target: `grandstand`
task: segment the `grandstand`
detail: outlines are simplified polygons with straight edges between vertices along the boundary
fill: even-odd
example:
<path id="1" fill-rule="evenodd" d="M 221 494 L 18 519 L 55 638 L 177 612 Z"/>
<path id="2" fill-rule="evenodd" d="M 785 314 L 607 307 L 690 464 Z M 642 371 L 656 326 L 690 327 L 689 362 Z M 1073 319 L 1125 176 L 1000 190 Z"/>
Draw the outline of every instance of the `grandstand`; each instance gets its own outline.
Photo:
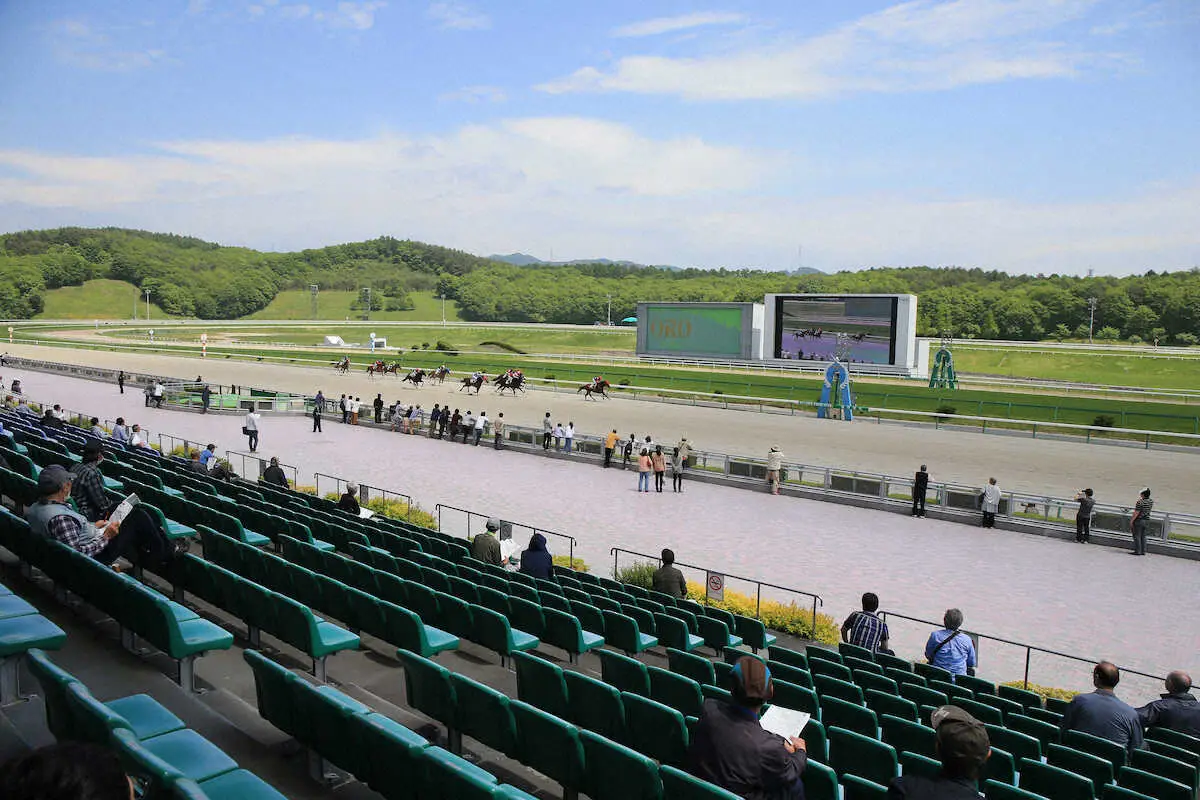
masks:
<path id="1" fill-rule="evenodd" d="M 0 471 L 0 545 L 12 555 L 0 595 L 0 744 L 5 754 L 55 738 L 99 741 L 115 748 L 152 798 L 447 797 L 729 798 L 733 796 L 687 774 L 686 750 L 703 699 L 727 697 L 732 662 L 746 654 L 766 660 L 776 678 L 776 703 L 813 715 L 803 733 L 811 759 L 803 777 L 808 797 L 823 800 L 883 797 L 892 776 L 936 770 L 930 714 L 936 706 L 956 703 L 987 724 L 994 751 L 982 787 L 989 798 L 1194 798 L 1200 779 L 1200 740 L 1154 729 L 1147 747 L 1130 756 L 1107 740 L 1057 730 L 1063 703 L 1015 688 L 843 644 L 835 650 L 770 632 L 760 620 L 572 569 L 556 568 L 554 580 L 538 580 L 470 559 L 464 540 L 405 521 L 348 516 L 322 497 L 246 480 L 220 481 L 185 470 L 185 462 L 103 441 L 106 490 L 114 500 L 135 491 L 171 538 L 193 540 L 200 546 L 164 564 L 121 575 L 63 545 L 33 536 L 19 512 L 33 501 L 40 468 L 77 461 L 89 436 L 71 424 L 52 435 L 4 411 L 0 446 L 13 469 Z"/>

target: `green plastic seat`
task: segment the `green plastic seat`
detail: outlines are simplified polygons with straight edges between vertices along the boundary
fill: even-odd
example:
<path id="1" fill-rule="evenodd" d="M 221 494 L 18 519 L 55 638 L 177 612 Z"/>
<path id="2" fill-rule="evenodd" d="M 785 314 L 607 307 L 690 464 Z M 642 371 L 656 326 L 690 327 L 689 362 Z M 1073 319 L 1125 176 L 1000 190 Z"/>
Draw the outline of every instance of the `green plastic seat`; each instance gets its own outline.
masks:
<path id="1" fill-rule="evenodd" d="M 635 655 L 657 645 L 658 641 L 656 637 L 641 632 L 637 623 L 630 615 L 609 611 L 603 611 L 606 643 L 624 652 L 628 655 Z"/>
<path id="2" fill-rule="evenodd" d="M 541 657 L 525 653 L 513 653 L 513 660 L 517 681 L 517 695 L 520 700 L 553 715 L 566 718 L 568 705 L 568 689 L 564 679 L 564 669 Z"/>
<path id="3" fill-rule="evenodd" d="M 866 689 L 866 701 L 867 707 L 875 711 L 877 715 L 889 714 L 915 723 L 919 721 L 919 714 L 917 705 L 911 701 L 896 695 L 873 689 Z"/>
<path id="4" fill-rule="evenodd" d="M 378 604 L 383 615 L 386 628 L 384 639 L 392 644 L 398 645 L 399 649 L 406 649 L 425 657 L 431 657 L 445 651 L 458 649 L 460 642 L 458 637 L 433 626 L 424 624 L 416 614 L 408 609 L 381 599 Z"/>
<path id="5" fill-rule="evenodd" d="M 924 662 L 914 662 L 913 669 L 915 673 L 927 679 L 934 679 L 949 682 L 953 682 L 955 678 L 954 674 L 943 668 Z"/>
<path id="6" fill-rule="evenodd" d="M 1173 759 L 1187 763 L 1200 769 L 1200 754 L 1155 739 L 1147 738 L 1144 742 L 1145 748 L 1151 752 L 1161 754 Z"/>
<path id="7" fill-rule="evenodd" d="M 824 659 L 811 659 L 809 663 L 809 672 L 813 675 L 814 683 L 819 675 L 849 683 L 853 683 L 853 674 L 851 669 L 839 662 L 835 662 Z"/>
<path id="8" fill-rule="evenodd" d="M 650 693 L 650 685 L 649 676 L 646 666 L 635 659 L 607 650 L 599 650 L 595 653 L 601 659 L 601 680 L 623 692 L 629 692 L 649 697 Z"/>
<path id="9" fill-rule="evenodd" d="M 865 697 L 861 688 L 849 681 L 843 680 L 819 673 L 813 673 L 813 679 L 816 692 L 823 702 L 828 697 L 861 706 L 865 706 Z"/>
<path id="10" fill-rule="evenodd" d="M 1002 697 L 985 694 L 982 694 L 975 698 L 977 701 L 993 707 L 1001 711 L 1005 719 L 1014 714 L 1019 714 L 1023 715 L 1027 708 L 1019 703 L 1019 702 Z"/>
<path id="11" fill-rule="evenodd" d="M 1044 752 L 1050 745 L 1059 743 L 1060 737 L 1060 732 L 1058 727 L 1049 723 L 1034 719 L 1021 714 L 1009 714 L 1004 722 L 1005 727 L 1028 735 L 1038 739 Z"/>
<path id="12" fill-rule="evenodd" d="M 706 658 L 675 648 L 668 647 L 666 651 L 670 670 L 678 674 L 688 677 L 702 685 L 716 685 L 716 675 L 711 662 Z"/>
<path id="13" fill-rule="evenodd" d="M 570 601 L 571 613 L 575 615 L 584 630 L 602 637 L 606 637 L 606 624 L 604 612 L 589 602 Z"/>
<path id="14" fill-rule="evenodd" d="M 411 651 L 399 650 L 397 655 L 403 666 L 407 701 L 410 706 L 446 726 L 451 733 L 451 739 L 455 740 L 456 709 L 457 699 L 448 669 Z M 455 745 L 450 748 L 454 750 L 460 749 Z"/>
<path id="15" fill-rule="evenodd" d="M 1118 770 L 1126 764 L 1128 755 L 1125 747 L 1118 743 L 1077 730 L 1071 730 L 1061 733 L 1061 743 L 1070 747 L 1107 759 L 1113 764 L 1114 770 Z"/>
<path id="16" fill-rule="evenodd" d="M 698 633 L 704 641 L 705 645 L 713 649 L 719 653 L 729 648 L 736 648 L 742 644 L 742 638 L 731 632 L 729 625 L 723 621 L 714 617 L 697 615 Z"/>
<path id="17" fill-rule="evenodd" d="M 805 653 L 778 645 L 773 645 L 768 647 L 768 656 L 770 661 L 788 664 L 808 671 L 808 659 Z"/>
<path id="18" fill-rule="evenodd" d="M 808 670 L 789 663 L 772 660 L 768 660 L 767 664 L 776 680 L 784 680 L 810 689 L 814 689 L 812 674 Z"/>
<path id="19" fill-rule="evenodd" d="M 909 670 L 887 666 L 884 666 L 884 675 L 897 682 L 898 686 L 913 685 L 921 687 L 926 687 L 927 683 L 925 678 Z"/>
<path id="20" fill-rule="evenodd" d="M 1130 754 L 1129 765 L 1134 768 L 1142 770 L 1189 786 L 1195 794 L 1200 778 L 1197 773 L 1197 769 L 1194 764 L 1172 758 L 1168 756 L 1143 749 L 1137 749 Z"/>
<path id="21" fill-rule="evenodd" d="M 508 616 L 513 627 L 527 632 L 541 639 L 544 635 L 545 627 L 545 619 L 541 607 L 538 603 L 516 596 L 509 596 L 509 604 L 510 612 Z"/>
<path id="22" fill-rule="evenodd" d="M 469 638 L 478 644 L 497 653 L 500 657 L 501 665 L 507 667 L 509 658 L 515 653 L 535 649 L 539 643 L 538 638 L 530 633 L 513 628 L 506 617 L 497 611 L 481 606 L 471 606 L 470 610 L 474 624 L 474 635 Z"/>
<path id="23" fill-rule="evenodd" d="M 459 733 L 464 734 L 510 757 L 517 757 L 517 736 L 516 723 L 511 710 L 509 698 L 501 692 L 457 673 L 450 673 L 450 681 L 455 692 L 456 704 L 455 727 Z"/>
<path id="24" fill-rule="evenodd" d="M 825 696 L 820 699 L 822 722 L 828 727 L 834 726 L 855 732 L 874 739 L 879 739 L 879 722 L 875 712 L 864 706 L 857 705 L 832 696 Z"/>
<path id="25" fill-rule="evenodd" d="M 586 772 L 584 780 L 584 790 L 592 800 L 660 800 L 663 796 L 663 782 L 660 777 L 658 765 L 653 760 L 631 749 L 590 731 L 582 730 L 580 735 L 585 755 Z"/>
<path id="26" fill-rule="evenodd" d="M 869 649 L 847 642 L 838 642 L 838 653 L 843 656 L 843 660 L 847 657 L 851 657 L 870 662 L 875 662 L 875 653 Z"/>
<path id="27" fill-rule="evenodd" d="M 873 658 L 866 658 L 850 654 L 842 653 L 843 657 L 843 664 L 853 672 L 860 671 L 883 675 L 883 667 L 876 662 Z"/>
<path id="28" fill-rule="evenodd" d="M 865 692 L 873 690 L 899 697 L 899 687 L 895 681 L 879 673 L 855 669 L 853 673 L 853 682 Z"/>
<path id="29" fill-rule="evenodd" d="M 1156 800 L 1155 798 L 1129 789 L 1112 784 L 1105 786 L 1101 795 L 1101 800 Z"/>
<path id="30" fill-rule="evenodd" d="M 974 693 L 972 690 L 958 685 L 956 683 L 943 681 L 935 679 L 927 679 L 927 687 L 936 691 L 942 692 L 947 695 L 951 703 L 961 699 L 971 701 L 975 700 Z M 999 710 L 991 707 L 990 711 L 997 711 Z"/>
<path id="31" fill-rule="evenodd" d="M 564 650 L 568 655 L 570 663 L 577 663 L 579 655 L 601 647 L 606 643 L 602 636 L 584 630 L 578 618 L 571 613 L 543 606 L 541 612 L 544 622 L 542 643 Z"/>
<path id="32" fill-rule="evenodd" d="M 1040 742 L 1031 736 L 996 725 L 985 723 L 985 727 L 992 745 L 1011 753 L 1018 762 L 1025 758 L 1036 761 L 1041 759 L 1042 751 Z"/>
<path id="33" fill-rule="evenodd" d="M 810 670 L 814 660 L 829 661 L 838 664 L 842 664 L 842 657 L 840 652 L 821 646 L 813 645 L 806 648 L 804 652 Z"/>
<path id="34" fill-rule="evenodd" d="M 830 755 L 829 765 L 841 776 L 854 775 L 885 786 L 898 774 L 898 761 L 896 751 L 893 747 L 878 740 L 840 727 L 827 727 Z"/>
<path id="35" fill-rule="evenodd" d="M 894 669 L 914 674 L 913 663 L 905 659 L 889 654 L 881 652 L 875 652 L 875 661 L 885 670 L 885 674 L 888 669 Z"/>
<path id="36" fill-rule="evenodd" d="M 773 679 L 775 690 L 772 703 L 787 708 L 808 713 L 815 719 L 821 720 L 822 716 L 820 702 L 814 690 L 782 680 Z"/>
<path id="37" fill-rule="evenodd" d="M 244 769 L 237 769 L 200 783 L 184 778 L 176 779 L 171 788 L 171 797 L 175 800 L 287 800 L 286 797 L 256 775 Z"/>
<path id="38" fill-rule="evenodd" d="M 27 652 L 33 650 L 58 649 L 66 639 L 65 632 L 49 620 L 38 614 L 28 614 L 0 621 L 0 705 L 16 702 L 21 697 L 19 682 L 22 662 Z"/>
<path id="39" fill-rule="evenodd" d="M 843 775 L 840 782 L 843 788 L 843 800 L 886 800 L 888 793 L 887 787 L 852 774 Z"/>
<path id="40" fill-rule="evenodd" d="M 422 768 L 423 774 L 419 781 L 423 787 L 422 797 L 431 800 L 492 800 L 498 786 L 497 778 L 482 768 L 440 747 L 429 747 L 422 752 L 418 765 Z"/>
<path id="41" fill-rule="evenodd" d="M 368 707 L 330 686 L 313 684 L 301 678 L 288 684 L 296 710 L 295 715 L 297 726 L 295 738 L 323 760 L 327 760 L 355 776 L 368 775 L 369 769 L 365 752 L 356 745 L 353 733 L 354 719 L 372 713 Z"/>
<path id="42" fill-rule="evenodd" d="M 1035 794 L 1011 785 L 988 779 L 984 784 L 984 793 L 987 800 L 1054 800 L 1041 795 Z"/>
<path id="43" fill-rule="evenodd" d="M 369 714 L 359 718 L 354 730 L 355 738 L 354 746 L 359 747 L 371 766 L 371 770 L 364 782 L 380 793 L 385 793 L 389 800 L 420 800 L 424 781 L 415 779 L 424 774 L 421 765 L 422 754 L 430 745 L 416 734 L 381 714 Z"/>
<path id="44" fill-rule="evenodd" d="M 1041 696 L 1034 692 L 1026 689 L 1007 685 L 999 685 L 996 693 L 999 697 L 1019 703 L 1025 709 L 1043 707 Z"/>
<path id="45" fill-rule="evenodd" d="M 291 682 L 300 679 L 285 667 L 269 659 L 256 650 L 245 650 L 242 657 L 250 666 L 254 675 L 257 707 L 261 716 L 283 732 L 294 737 L 298 729 L 296 718 L 296 710 L 292 701 Z"/>
<path id="46" fill-rule="evenodd" d="M 908 751 L 901 751 L 899 757 L 902 775 L 914 775 L 931 779 L 935 779 L 941 774 L 942 766 L 938 759 Z"/>
<path id="47" fill-rule="evenodd" d="M 1117 777 L 1117 785 L 1159 800 L 1194 800 L 1195 793 L 1191 786 L 1130 766 L 1122 766 L 1119 771 Z"/>
<path id="48" fill-rule="evenodd" d="M 752 652 L 756 653 L 760 650 L 766 649 L 777 641 L 777 637 L 769 632 L 761 620 L 741 615 L 734 615 L 735 623 L 734 631 L 736 635 L 742 638 L 744 644 L 752 648 Z"/>
<path id="49" fill-rule="evenodd" d="M 280 639 L 300 650 L 312 659 L 314 675 L 321 681 L 325 681 L 325 662 L 328 656 L 344 650 L 360 648 L 360 637 L 338 626 L 316 617 L 310 608 L 286 597 L 275 595 L 272 602 L 273 610 L 278 622 L 278 629 L 272 632 Z"/>
<path id="50" fill-rule="evenodd" d="M 983 766 L 980 777 L 980 781 L 992 780 L 1009 785 L 1016 785 L 1016 761 L 1009 752 L 996 747 L 992 747 L 990 756 Z"/>
<path id="51" fill-rule="evenodd" d="M 24 616 L 38 613 L 37 608 L 30 604 L 22 598 L 16 595 L 10 593 L 0 597 L 0 620 L 4 620 L 16 617 Z"/>
<path id="52" fill-rule="evenodd" d="M 520 701 L 511 701 L 511 708 L 517 723 L 518 739 L 518 758 L 522 763 L 563 786 L 566 791 L 577 792 L 583 788 L 585 773 L 585 757 L 579 730 L 575 725 L 571 724 Z"/>
<path id="53" fill-rule="evenodd" d="M 900 696 L 913 702 L 919 706 L 928 705 L 939 707 L 949 704 L 949 699 L 946 694 L 929 688 L 911 683 L 900 683 L 899 688 Z"/>
<path id="54" fill-rule="evenodd" d="M 708 782 L 695 777 L 680 769 L 667 765 L 663 765 L 659 768 L 664 800 L 738 800 L 739 796 Z"/>
<path id="55" fill-rule="evenodd" d="M 650 698 L 677 710 L 686 716 L 699 716 L 704 699 L 699 684 L 690 678 L 659 667 L 647 666 L 651 687 Z"/>
<path id="56" fill-rule="evenodd" d="M 1000 710 L 986 704 L 962 698 L 955 698 L 950 701 L 950 704 L 961 708 L 969 713 L 981 722 L 987 724 L 1004 725 L 1004 717 Z"/>
<path id="57" fill-rule="evenodd" d="M 540 594 L 539 601 L 542 606 L 544 615 L 547 610 L 554 610 L 566 613 L 575 616 L 572 606 L 571 601 L 561 595 L 543 591 Z"/>
<path id="58" fill-rule="evenodd" d="M 1162 742 L 1200 754 L 1200 738 L 1190 736 L 1184 733 L 1161 727 L 1156 726 L 1150 728 L 1146 734 L 1146 738 Z M 1048 700 L 1047 707 L 1051 705 Z"/>
<path id="59" fill-rule="evenodd" d="M 955 676 L 955 683 L 968 689 L 976 694 L 997 695 L 997 686 L 994 682 L 974 676 L 964 674 Z"/>
<path id="60" fill-rule="evenodd" d="M 1022 758 L 1019 763 L 1019 787 L 1036 794 L 1040 794 L 1059 800 L 1094 800 L 1094 786 L 1090 779 L 1064 769 L 1027 758 Z"/>
<path id="61" fill-rule="evenodd" d="M 687 762 L 688 735 L 684 715 L 677 710 L 648 698 L 627 692 L 622 692 L 622 701 L 625 709 L 626 723 L 626 743 L 634 749 L 662 763 L 683 768 Z"/>
<path id="62" fill-rule="evenodd" d="M 1115 773 L 1111 762 L 1103 758 L 1059 744 L 1049 744 L 1046 749 L 1046 763 L 1086 777 L 1092 782 L 1094 794 L 1098 797 L 1104 785 L 1113 782 Z"/>
<path id="63" fill-rule="evenodd" d="M 806 800 L 839 800 L 839 789 L 837 775 L 833 769 L 826 765 L 810 758 L 801 776 L 802 783 L 804 787 Z"/>
<path id="64" fill-rule="evenodd" d="M 894 747 L 897 752 L 910 752 L 932 758 L 937 758 L 936 743 L 936 731 L 932 728 L 911 720 L 884 713 L 879 719 L 882 730 L 882 740 Z"/>
<path id="65" fill-rule="evenodd" d="M 126 727 L 113 730 L 110 741 L 125 761 L 138 761 L 151 764 L 147 758 L 139 757 L 141 753 L 148 753 L 178 772 L 181 777 L 202 783 L 206 781 L 237 769 L 236 762 L 216 746 L 190 729 L 182 729 L 140 742 Z"/>
<path id="66" fill-rule="evenodd" d="M 588 730 L 615 741 L 623 741 L 625 736 L 625 713 L 620 691 L 609 684 L 578 672 L 568 670 L 563 673 L 568 690 L 569 706 L 566 718 L 581 728 Z"/>
<path id="67" fill-rule="evenodd" d="M 1064 715 L 1044 708 L 1029 708 L 1025 710 L 1025 715 L 1031 718 L 1050 723 L 1056 726 L 1060 726 Z"/>
<path id="68" fill-rule="evenodd" d="M 704 642 L 702 637 L 692 634 L 686 622 L 670 614 L 664 612 L 654 614 L 656 634 L 662 646 L 686 652 L 690 652 L 702 646 Z"/>

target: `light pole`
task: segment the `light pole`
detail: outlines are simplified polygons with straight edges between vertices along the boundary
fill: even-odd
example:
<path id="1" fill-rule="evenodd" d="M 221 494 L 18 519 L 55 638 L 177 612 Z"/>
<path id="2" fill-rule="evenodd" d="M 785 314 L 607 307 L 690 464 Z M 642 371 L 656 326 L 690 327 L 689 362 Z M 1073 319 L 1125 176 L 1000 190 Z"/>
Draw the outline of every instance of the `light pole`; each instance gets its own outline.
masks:
<path id="1" fill-rule="evenodd" d="M 371 291 L 370 287 L 362 287 L 361 293 L 365 295 L 365 314 L 364 319 L 369 321 L 369 317 L 371 308 Z"/>
<path id="2" fill-rule="evenodd" d="M 611 326 L 611 292 L 607 296 L 607 326 Z"/>
<path id="3" fill-rule="evenodd" d="M 148 289 L 144 289 L 145 297 L 146 298 L 147 314 L 146 318 L 148 322 L 151 318 L 150 303 L 150 296 L 151 290 L 147 288 Z"/>
<path id="4" fill-rule="evenodd" d="M 444 292 L 438 296 L 441 301 L 442 317 L 442 325 L 444 329 L 446 326 L 445 303 L 446 296 L 445 298 Z"/>
<path id="5" fill-rule="evenodd" d="M 1089 314 L 1089 344 L 1093 344 L 1093 338 L 1094 318 L 1095 312 L 1098 302 L 1095 297 L 1088 298 Z"/>

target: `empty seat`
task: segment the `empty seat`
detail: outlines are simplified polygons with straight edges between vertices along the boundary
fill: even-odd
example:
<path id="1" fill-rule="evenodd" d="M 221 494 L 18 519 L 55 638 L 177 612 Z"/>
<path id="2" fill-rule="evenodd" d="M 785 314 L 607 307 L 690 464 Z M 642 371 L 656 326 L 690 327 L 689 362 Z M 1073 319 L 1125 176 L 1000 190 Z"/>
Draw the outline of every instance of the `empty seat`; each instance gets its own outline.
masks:
<path id="1" fill-rule="evenodd" d="M 874 690 L 894 696 L 899 697 L 899 688 L 897 683 L 892 679 L 878 673 L 859 670 L 853 670 L 853 682 L 865 692 Z"/>
<path id="2" fill-rule="evenodd" d="M 615 687 L 622 692 L 629 692 L 645 696 L 650 696 L 650 685 L 648 672 L 646 666 L 635 659 L 607 650 L 600 650 L 595 653 L 600 658 L 602 679 L 606 683 Z"/>
<path id="3" fill-rule="evenodd" d="M 805 653 L 777 645 L 768 646 L 768 656 L 770 660 L 788 664 L 801 668 L 808 671 L 808 659 Z"/>
<path id="4" fill-rule="evenodd" d="M 824 659 L 811 659 L 809 663 L 809 672 L 814 676 L 814 680 L 818 675 L 836 679 L 846 682 L 852 682 L 853 676 L 852 670 L 839 662 L 835 662 Z"/>
<path id="5" fill-rule="evenodd" d="M 536 648 L 540 642 L 536 636 L 512 627 L 504 615 L 496 611 L 480 606 L 472 606 L 471 611 L 474 627 L 474 634 L 471 640 L 497 653 L 500 657 L 502 666 L 507 666 L 508 660 L 512 654 Z"/>
<path id="6" fill-rule="evenodd" d="M 501 692 L 457 673 L 450 673 L 450 680 L 455 696 L 455 728 L 460 734 L 464 734 L 510 757 L 515 757 L 517 753 L 517 737 L 516 724 L 511 710 L 509 698 Z"/>
<path id="7" fill-rule="evenodd" d="M 739 800 L 739 796 L 708 782 L 695 777 L 680 769 L 663 764 L 659 769 L 662 785 L 664 800 Z"/>
<path id="8" fill-rule="evenodd" d="M 657 645 L 658 641 L 656 637 L 641 632 L 636 621 L 630 616 L 610 611 L 604 611 L 605 639 L 607 644 L 623 651 L 628 655 L 634 655 Z"/>
<path id="9" fill-rule="evenodd" d="M 987 800 L 1052 800 L 1052 799 L 1019 788 L 1011 785 L 988 779 L 984 784 L 984 793 Z"/>
<path id="10" fill-rule="evenodd" d="M 849 774 L 842 776 L 840 782 L 843 788 L 843 800 L 886 800 L 888 793 L 887 787 L 863 778 Z"/>
<path id="11" fill-rule="evenodd" d="M 816 693 L 823 699 L 829 697 L 865 707 L 865 699 L 862 688 L 848 681 L 835 678 L 816 672 L 813 676 Z"/>
<path id="12" fill-rule="evenodd" d="M 872 738 L 838 727 L 827 727 L 830 755 L 830 765 L 841 775 L 855 775 L 885 786 L 898 774 L 898 763 L 896 751 L 892 746 Z"/>
<path id="13" fill-rule="evenodd" d="M 937 737 L 935 729 L 913 721 L 888 714 L 884 714 L 879 718 L 883 741 L 894 747 L 897 752 L 910 752 L 932 758 L 937 758 L 936 741 Z"/>
<path id="14" fill-rule="evenodd" d="M 626 722 L 626 742 L 637 751 L 666 764 L 682 767 L 686 764 L 688 743 L 687 729 L 683 714 L 674 709 L 643 696 L 623 692 L 621 696 L 625 708 Z"/>
<path id="15" fill-rule="evenodd" d="M 1195 793 L 1199 777 L 1197 773 L 1197 768 L 1195 764 L 1180 760 L 1161 754 L 1142 749 L 1137 749 L 1130 756 L 1130 766 L 1190 786 Z"/>
<path id="16" fill-rule="evenodd" d="M 878 738 L 878 720 L 875 713 L 866 707 L 847 702 L 831 696 L 823 696 L 821 700 L 821 718 L 826 727 L 835 726 L 856 732 L 872 738 Z"/>
<path id="17" fill-rule="evenodd" d="M 837 775 L 833 769 L 818 761 L 810 758 L 801 776 L 806 800 L 839 800 L 839 795 Z"/>
<path id="18" fill-rule="evenodd" d="M 1121 787 L 1144 794 L 1157 800 L 1194 800 L 1195 793 L 1191 786 L 1130 766 L 1124 766 L 1118 771 L 1117 782 Z"/>
<path id="19" fill-rule="evenodd" d="M 913 702 L 919 706 L 926 705 L 937 707 L 949 704 L 949 699 L 944 693 L 911 683 L 900 683 L 899 688 L 900 696 Z"/>
<path id="20" fill-rule="evenodd" d="M 575 726 L 543 711 L 520 701 L 512 701 L 511 708 L 517 724 L 518 744 L 518 760 L 563 786 L 565 790 L 575 792 L 583 789 L 585 758 L 579 730 Z"/>
<path id="21" fill-rule="evenodd" d="M 1040 742 L 1036 739 L 1025 734 L 992 724 L 984 724 L 992 745 L 1000 748 L 1012 754 L 1017 761 L 1024 758 L 1036 761 L 1040 759 L 1042 754 Z"/>
<path id="22" fill-rule="evenodd" d="M 460 738 L 456 730 L 456 696 L 449 670 L 433 661 L 406 650 L 398 650 L 397 655 L 403 665 L 407 704 L 446 726 L 448 731 L 451 751 L 461 750 Z"/>
<path id="23" fill-rule="evenodd" d="M 767 664 L 775 678 L 787 681 L 810 689 L 814 688 L 812 676 L 808 670 L 789 663 L 768 659 Z"/>
<path id="24" fill-rule="evenodd" d="M 999 725 L 1004 725 L 1004 717 L 1000 710 L 985 704 L 961 698 L 954 698 L 949 702 L 953 705 L 961 708 L 969 713 L 981 722 Z"/>
<path id="25" fill-rule="evenodd" d="M 1041 696 L 1034 692 L 1026 689 L 1007 685 L 999 685 L 996 692 L 999 697 L 1017 702 L 1026 709 L 1042 707 L 1042 700 Z"/>
<path id="26" fill-rule="evenodd" d="M 1025 758 L 1019 762 L 1019 788 L 1059 800 L 1094 800 L 1094 786 L 1090 779 L 1062 768 Z"/>
<path id="27" fill-rule="evenodd" d="M 538 656 L 525 653 L 513 653 L 513 659 L 517 680 L 517 692 L 519 699 L 558 717 L 567 717 L 568 699 L 568 689 L 564 679 L 562 668 Z"/>
<path id="28" fill-rule="evenodd" d="M 700 636 L 692 635 L 685 621 L 666 613 L 657 613 L 654 615 L 656 635 L 662 646 L 688 652 L 696 649 L 704 644 L 704 640 Z"/>
<path id="29" fill-rule="evenodd" d="M 899 696 L 868 688 L 866 692 L 866 705 L 879 715 L 889 714 L 915 723 L 919 721 L 918 707 L 915 703 Z"/>
<path id="30" fill-rule="evenodd" d="M 542 639 L 544 643 L 561 649 L 567 652 L 571 663 L 576 663 L 580 654 L 602 647 L 605 642 L 602 636 L 584 630 L 579 621 L 573 614 L 547 607 L 543 607 L 541 612 L 544 620 Z"/>
<path id="31" fill-rule="evenodd" d="M 766 649 L 777 641 L 776 636 L 768 632 L 761 620 L 741 615 L 734 615 L 735 624 L 734 633 L 743 639 L 743 643 L 751 647 L 752 651 L 756 653 L 761 649 Z"/>
<path id="32" fill-rule="evenodd" d="M 1051 744 L 1045 749 L 1046 763 L 1086 777 L 1092 782 L 1094 794 L 1099 796 L 1103 786 L 1113 781 L 1115 773 L 1111 762 L 1103 758 L 1059 744 Z"/>
<path id="33" fill-rule="evenodd" d="M 569 709 L 566 718 L 581 728 L 592 731 L 615 741 L 623 741 L 625 733 L 625 713 L 620 691 L 616 687 L 578 672 L 565 670 L 564 677 L 568 690 Z"/>
<path id="34" fill-rule="evenodd" d="M 910 751 L 900 751 L 899 758 L 902 774 L 906 776 L 913 775 L 924 777 L 932 780 L 937 778 L 942 770 L 941 762 L 937 759 Z"/>
<path id="35" fill-rule="evenodd" d="M 715 672 L 711 662 L 706 658 L 675 648 L 668 647 L 667 653 L 669 668 L 674 672 L 688 677 L 702 685 L 716 685 Z"/>
<path id="36" fill-rule="evenodd" d="M 1021 714 L 1011 714 L 1006 717 L 1004 724 L 1008 728 L 1023 733 L 1038 739 L 1042 746 L 1044 753 L 1051 744 L 1059 743 L 1060 733 L 1059 728 L 1055 725 L 1028 717 Z"/>
<path id="37" fill-rule="evenodd" d="M 811 689 L 781 680 L 773 679 L 775 691 L 772 703 L 795 710 L 807 712 L 815 719 L 821 719 L 821 710 L 819 700 L 815 692 Z"/>
<path id="38" fill-rule="evenodd" d="M 650 758 L 631 749 L 590 731 L 582 730 L 580 735 L 585 755 L 585 766 L 584 790 L 592 800 L 660 800 L 663 794 L 663 785 L 657 764 Z"/>
<path id="39" fill-rule="evenodd" d="M 1114 770 L 1118 770 L 1127 763 L 1127 752 L 1124 746 L 1116 742 L 1076 730 L 1070 730 L 1062 733 L 1061 738 L 1061 743 L 1075 749 L 1105 758 L 1113 764 Z"/>
<path id="40" fill-rule="evenodd" d="M 690 678 L 658 667 L 651 666 L 647 668 L 649 674 L 651 687 L 650 698 L 677 710 L 686 716 L 699 716 L 704 699 L 698 683 Z"/>

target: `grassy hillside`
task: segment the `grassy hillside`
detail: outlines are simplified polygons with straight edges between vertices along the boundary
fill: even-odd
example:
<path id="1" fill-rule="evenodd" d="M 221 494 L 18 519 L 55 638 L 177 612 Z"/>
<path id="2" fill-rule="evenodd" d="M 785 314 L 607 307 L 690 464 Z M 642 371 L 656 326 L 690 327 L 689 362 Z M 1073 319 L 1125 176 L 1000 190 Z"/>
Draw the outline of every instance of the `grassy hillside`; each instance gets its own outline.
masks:
<path id="1" fill-rule="evenodd" d="M 281 320 L 301 320 L 312 319 L 310 293 L 305 290 L 286 290 L 280 292 L 265 308 L 246 318 L 250 319 Z M 413 291 L 407 294 L 415 306 L 411 311 L 371 311 L 371 320 L 412 321 L 442 321 L 442 302 L 430 291 Z M 363 311 L 350 309 L 350 305 L 357 297 L 356 291 L 320 291 L 318 301 L 318 318 L 329 320 L 346 319 L 361 320 Z M 461 321 L 457 303 L 448 299 L 445 304 L 446 321 Z"/>
<path id="2" fill-rule="evenodd" d="M 87 280 L 82 286 L 67 286 L 47 291 L 44 296 L 45 302 L 43 311 L 34 319 L 131 319 L 134 312 L 134 299 L 137 298 L 137 317 L 145 320 L 146 310 L 145 298 L 134 285 L 124 281 L 108 279 Z M 159 319 L 168 315 L 152 301 L 151 306 L 151 319 Z"/>

